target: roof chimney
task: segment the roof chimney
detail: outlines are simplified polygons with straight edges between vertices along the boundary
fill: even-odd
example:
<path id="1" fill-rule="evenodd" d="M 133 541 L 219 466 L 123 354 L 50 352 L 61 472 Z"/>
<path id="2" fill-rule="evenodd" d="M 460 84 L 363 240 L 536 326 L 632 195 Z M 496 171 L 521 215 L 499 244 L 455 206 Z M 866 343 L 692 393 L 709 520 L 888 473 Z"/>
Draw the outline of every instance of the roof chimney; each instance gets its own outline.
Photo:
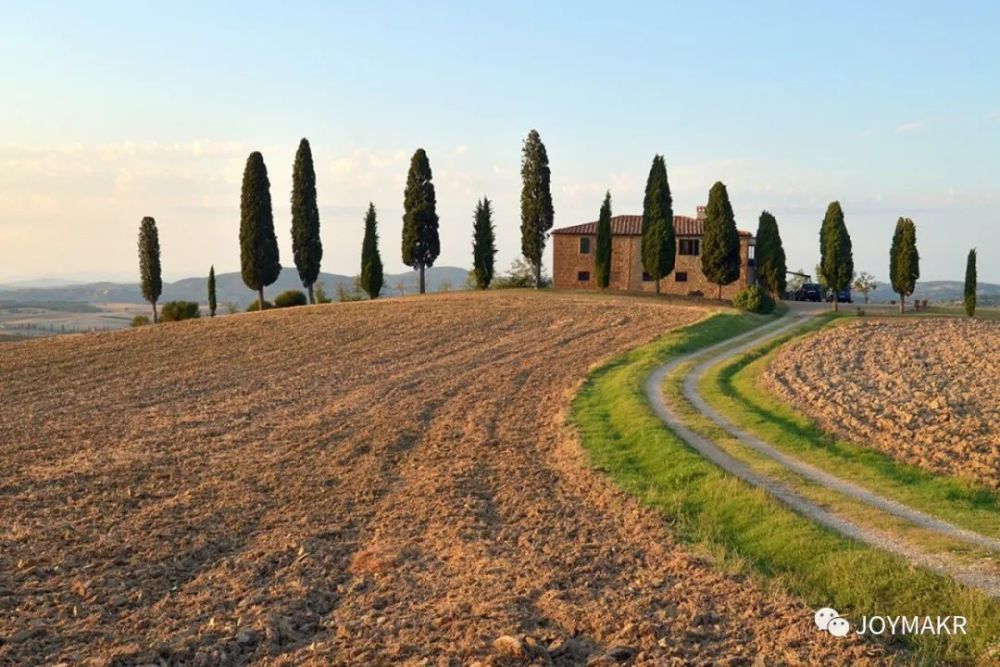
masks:
<path id="1" fill-rule="evenodd" d="M 706 206 L 697 206 L 697 220 L 704 220 L 707 218 L 706 211 Z"/>

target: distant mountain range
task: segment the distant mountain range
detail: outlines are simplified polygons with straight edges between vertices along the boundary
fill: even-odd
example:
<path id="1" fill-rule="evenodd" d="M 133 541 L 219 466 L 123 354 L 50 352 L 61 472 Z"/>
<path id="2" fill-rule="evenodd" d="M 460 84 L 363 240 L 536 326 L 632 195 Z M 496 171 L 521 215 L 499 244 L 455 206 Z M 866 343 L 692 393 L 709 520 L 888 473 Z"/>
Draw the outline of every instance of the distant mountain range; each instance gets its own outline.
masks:
<path id="1" fill-rule="evenodd" d="M 940 303 L 957 302 L 963 300 L 964 290 L 964 283 L 960 281 L 918 281 L 914 293 L 911 298 Z M 977 287 L 977 301 L 981 306 L 1000 305 L 1000 284 L 978 282 Z M 870 302 L 881 303 L 892 301 L 898 301 L 899 297 L 892 289 L 888 283 L 879 283 L 878 288 L 868 295 Z M 856 302 L 860 295 L 856 295 Z"/>
<path id="2" fill-rule="evenodd" d="M 29 288 L 46 288 L 85 284 L 87 281 L 53 278 L 41 278 L 37 279 L 13 281 L 0 284 L 0 290 L 7 290 Z"/>
<path id="3" fill-rule="evenodd" d="M 109 282 L 70 284 L 65 281 L 43 279 L 0 286 L 0 302 L 21 302 L 104 303 L 144 303 L 138 284 Z M 962 281 L 925 281 L 918 282 L 913 298 L 940 303 L 957 302 L 962 299 L 964 287 Z M 179 300 L 203 302 L 207 300 L 206 277 L 191 277 L 164 284 L 160 302 Z M 221 308 L 225 302 L 233 302 L 243 308 L 255 299 L 255 295 L 245 286 L 239 272 L 217 274 L 217 298 Z M 439 291 L 444 284 L 455 290 L 463 288 L 468 270 L 456 267 L 433 267 L 426 272 L 427 291 Z M 413 271 L 400 274 L 385 274 L 384 295 L 399 294 L 396 285 L 402 283 L 405 294 L 417 291 L 418 273 Z M 303 289 L 294 268 L 282 269 L 277 282 L 265 289 L 265 298 L 270 298 L 287 289 Z M 1000 284 L 984 283 L 980 282 L 977 289 L 978 303 L 982 306 L 1000 306 Z M 329 296 L 336 299 L 338 284 L 350 289 L 354 278 L 346 275 L 323 273 L 320 277 Z M 899 299 L 888 284 L 882 283 L 869 296 L 871 302 L 883 303 Z"/>
<path id="4" fill-rule="evenodd" d="M 24 281 L 19 285 L 0 285 L 0 302 L 43 302 L 47 301 L 89 303 L 144 303 L 138 283 L 101 282 L 80 284 L 34 285 L 25 286 Z M 233 302 L 243 308 L 256 299 L 255 294 L 244 285 L 240 272 L 216 274 L 217 299 L 221 309 L 224 303 Z M 181 279 L 172 283 L 164 283 L 160 303 L 176 300 L 196 301 L 202 303 L 207 301 L 207 276 Z M 464 286 L 468 271 L 457 267 L 432 267 L 425 272 L 427 291 L 439 291 L 444 285 L 458 290 Z M 417 291 L 419 277 L 416 271 L 399 274 L 386 274 L 383 291 L 387 295 L 398 295 L 397 285 L 401 283 L 406 294 Z M 292 267 L 283 269 L 275 283 L 265 289 L 265 298 L 270 299 L 286 289 L 303 289 L 296 270 Z M 352 276 L 322 273 L 319 278 L 330 298 L 337 299 L 337 285 L 350 289 L 354 280 Z"/>

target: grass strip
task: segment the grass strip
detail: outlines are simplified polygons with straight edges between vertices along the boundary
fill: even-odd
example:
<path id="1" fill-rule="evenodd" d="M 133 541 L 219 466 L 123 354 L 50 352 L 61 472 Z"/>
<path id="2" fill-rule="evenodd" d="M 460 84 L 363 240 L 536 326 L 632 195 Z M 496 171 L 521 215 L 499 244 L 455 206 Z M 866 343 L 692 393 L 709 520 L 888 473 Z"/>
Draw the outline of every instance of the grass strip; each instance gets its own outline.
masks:
<path id="1" fill-rule="evenodd" d="M 999 657 L 1000 603 L 933 573 L 912 566 L 896 557 L 835 534 L 792 512 L 768 494 L 727 474 L 697 454 L 658 420 L 646 402 L 642 384 L 651 371 L 671 359 L 734 336 L 769 321 L 769 317 L 725 313 L 672 332 L 593 370 L 573 402 L 571 416 L 593 465 L 606 473 L 615 483 L 658 512 L 671 524 L 671 531 L 682 541 L 713 556 L 721 569 L 749 574 L 761 583 L 793 594 L 815 607 L 831 605 L 847 615 L 963 615 L 969 619 L 969 635 L 950 636 L 910 635 L 896 638 L 912 650 L 916 663 L 987 661 Z"/>

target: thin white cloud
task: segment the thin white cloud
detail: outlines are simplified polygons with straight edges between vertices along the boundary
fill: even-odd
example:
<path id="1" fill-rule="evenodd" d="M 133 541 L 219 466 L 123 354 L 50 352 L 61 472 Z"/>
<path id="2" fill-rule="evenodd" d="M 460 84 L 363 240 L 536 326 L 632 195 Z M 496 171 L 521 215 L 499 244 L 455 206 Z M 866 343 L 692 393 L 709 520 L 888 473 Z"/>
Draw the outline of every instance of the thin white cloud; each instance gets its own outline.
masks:
<path id="1" fill-rule="evenodd" d="M 913 132 L 923 127 L 923 122 L 917 121 L 911 121 L 902 124 L 898 126 L 895 130 L 895 134 L 900 134 Z"/>
<path id="2" fill-rule="evenodd" d="M 993 113 L 988 113 L 985 117 L 986 120 L 994 122 L 1000 123 L 1000 112 L 991 112 Z"/>

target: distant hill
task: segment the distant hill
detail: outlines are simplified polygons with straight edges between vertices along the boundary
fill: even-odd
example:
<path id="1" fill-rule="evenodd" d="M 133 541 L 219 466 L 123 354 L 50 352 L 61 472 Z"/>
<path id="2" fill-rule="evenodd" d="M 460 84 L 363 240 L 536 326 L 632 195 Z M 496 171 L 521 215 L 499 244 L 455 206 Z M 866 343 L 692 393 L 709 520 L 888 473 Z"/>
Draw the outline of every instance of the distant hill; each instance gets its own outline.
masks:
<path id="1" fill-rule="evenodd" d="M 97 282 L 77 285 L 37 286 L 16 288 L 0 287 L 0 302 L 45 302 L 50 301 L 96 303 L 144 303 L 138 283 Z M 182 300 L 203 302 L 207 301 L 206 288 L 207 275 L 178 280 L 172 283 L 165 283 L 160 301 Z M 255 295 L 245 286 L 238 272 L 216 274 L 217 299 L 220 305 L 231 300 L 243 308 L 255 299 Z M 468 270 L 456 267 L 433 267 L 426 272 L 427 291 L 438 291 L 446 282 L 453 289 L 463 288 Z M 396 285 L 402 282 L 406 294 L 417 291 L 418 272 L 412 271 L 401 274 L 385 274 L 384 294 L 398 295 Z M 265 290 L 265 298 L 270 298 L 287 289 L 302 289 L 296 270 L 292 267 L 282 270 L 277 281 Z M 351 288 L 353 276 L 322 273 L 320 277 L 329 296 L 336 298 L 337 284 Z"/>
<path id="2" fill-rule="evenodd" d="M 11 281 L 0 284 L 0 290 L 8 290 L 30 288 L 44 288 L 59 287 L 86 284 L 82 281 L 53 278 L 40 278 L 38 279 Z"/>
<path id="3" fill-rule="evenodd" d="M 912 298 L 940 303 L 957 302 L 963 300 L 964 288 L 964 283 L 960 281 L 918 281 Z M 981 306 L 1000 305 L 1000 284 L 985 283 L 981 282 L 977 286 L 977 301 Z M 880 283 L 875 291 L 869 295 L 870 302 L 883 303 L 891 301 L 896 301 L 900 298 L 892 289 L 888 283 Z"/>

